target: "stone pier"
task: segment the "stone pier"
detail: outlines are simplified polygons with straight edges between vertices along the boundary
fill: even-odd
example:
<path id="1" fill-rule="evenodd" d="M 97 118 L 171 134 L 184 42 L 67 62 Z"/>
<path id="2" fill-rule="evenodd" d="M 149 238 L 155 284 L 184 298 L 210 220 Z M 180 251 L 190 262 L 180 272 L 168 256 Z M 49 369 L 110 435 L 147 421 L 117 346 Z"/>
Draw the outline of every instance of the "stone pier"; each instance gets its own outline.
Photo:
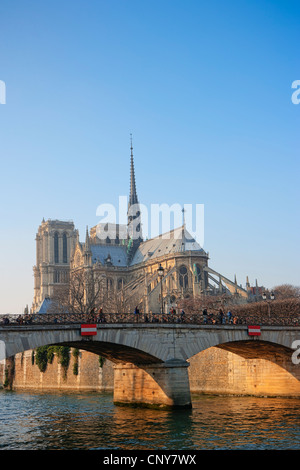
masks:
<path id="1" fill-rule="evenodd" d="M 158 364 L 145 364 L 138 366 L 130 363 L 124 364 L 118 364 L 114 366 L 114 403 L 117 405 L 125 405 L 151 407 L 162 409 L 170 409 L 191 408 L 191 401 L 188 371 L 189 362 L 181 360 L 174 359 Z"/>

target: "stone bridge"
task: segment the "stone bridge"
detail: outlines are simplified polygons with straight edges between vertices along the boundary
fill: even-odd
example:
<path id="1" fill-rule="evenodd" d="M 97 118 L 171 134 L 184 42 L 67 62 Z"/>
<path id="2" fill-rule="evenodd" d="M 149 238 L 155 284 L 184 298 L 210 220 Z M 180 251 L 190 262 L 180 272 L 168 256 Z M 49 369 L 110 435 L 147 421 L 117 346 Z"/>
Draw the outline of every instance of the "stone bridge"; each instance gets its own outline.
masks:
<path id="1" fill-rule="evenodd" d="M 247 325 L 221 325 L 149 323 L 97 323 L 96 335 L 82 336 L 80 323 L 70 324 L 30 324 L 16 325 L 12 324 L 0 326 L 0 340 L 7 358 L 24 351 L 46 345 L 63 345 L 89 351 L 111 360 L 114 364 L 114 403 L 119 404 L 134 404 L 164 408 L 191 407 L 191 402 L 188 372 L 188 359 L 205 349 L 215 346 L 249 358 L 261 358 L 277 361 L 300 379 L 298 367 L 292 360 L 293 352 L 295 357 L 296 348 L 300 349 L 300 327 L 260 326 L 260 336 L 250 336 Z"/>

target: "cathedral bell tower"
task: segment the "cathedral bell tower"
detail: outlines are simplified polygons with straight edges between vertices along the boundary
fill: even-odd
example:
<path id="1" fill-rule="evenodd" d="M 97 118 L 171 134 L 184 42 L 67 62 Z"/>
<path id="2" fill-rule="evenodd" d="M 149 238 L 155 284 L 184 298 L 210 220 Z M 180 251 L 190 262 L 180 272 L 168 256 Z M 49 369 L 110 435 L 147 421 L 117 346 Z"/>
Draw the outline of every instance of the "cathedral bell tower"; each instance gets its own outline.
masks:
<path id="1" fill-rule="evenodd" d="M 36 264 L 33 269 L 34 273 L 34 297 L 32 311 L 38 310 L 44 299 L 51 299 L 57 286 L 62 285 L 67 283 L 69 278 L 70 264 L 70 260 L 74 251 L 78 234 L 77 230 L 75 230 L 73 222 L 54 220 L 43 220 L 36 235 Z"/>

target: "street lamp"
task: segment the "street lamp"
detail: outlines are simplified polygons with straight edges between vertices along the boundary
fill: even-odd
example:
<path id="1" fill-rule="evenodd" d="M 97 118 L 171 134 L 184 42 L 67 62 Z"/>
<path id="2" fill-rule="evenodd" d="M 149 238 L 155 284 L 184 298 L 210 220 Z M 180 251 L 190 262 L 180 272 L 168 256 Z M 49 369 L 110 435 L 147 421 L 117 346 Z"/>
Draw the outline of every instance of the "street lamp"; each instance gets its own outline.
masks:
<path id="1" fill-rule="evenodd" d="M 160 263 L 157 273 L 158 271 L 158 276 L 160 277 L 161 281 L 161 313 L 163 313 L 163 298 L 162 291 L 163 293 L 162 286 L 162 281 L 164 274 L 164 269 L 161 265 Z"/>
<path id="2" fill-rule="evenodd" d="M 268 314 L 270 318 L 271 311 L 270 302 L 268 299 L 267 301 L 267 296 L 265 292 L 263 292 L 262 296 L 263 300 L 267 302 L 268 308 Z M 271 292 L 270 295 L 270 299 L 271 301 L 274 300 L 275 298 L 274 292 Z"/>

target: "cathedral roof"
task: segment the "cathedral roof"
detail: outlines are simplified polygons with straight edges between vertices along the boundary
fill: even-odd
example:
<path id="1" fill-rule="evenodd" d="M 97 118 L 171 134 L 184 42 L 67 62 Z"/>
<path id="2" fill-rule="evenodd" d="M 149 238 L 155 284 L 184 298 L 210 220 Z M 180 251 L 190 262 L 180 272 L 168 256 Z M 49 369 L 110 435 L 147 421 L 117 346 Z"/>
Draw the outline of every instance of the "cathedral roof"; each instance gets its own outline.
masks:
<path id="1" fill-rule="evenodd" d="M 192 237 L 185 227 L 179 227 L 156 237 L 140 243 L 136 250 L 130 265 L 131 266 L 163 256 L 191 251 L 201 255 L 206 255 L 206 254 L 197 241 Z M 91 244 L 90 248 L 92 255 L 92 260 L 93 264 L 99 262 L 104 266 L 107 262 L 108 257 L 110 257 L 111 265 L 117 267 L 124 267 L 128 266 L 128 255 L 126 245 L 120 245 L 110 244 L 106 245 L 102 244 Z M 185 235 L 182 237 L 182 232 Z"/>
<path id="2" fill-rule="evenodd" d="M 188 251 L 193 251 L 202 255 L 206 255 L 205 251 L 201 247 L 185 228 L 184 226 L 175 229 L 141 243 L 137 249 L 132 260 L 131 265 L 133 265 L 171 254 L 187 252 Z"/>
<path id="3" fill-rule="evenodd" d="M 95 245 L 97 244 L 89 246 L 92 253 L 92 262 L 94 263 L 99 262 L 104 265 L 109 255 L 110 255 L 112 265 L 118 267 L 118 266 L 122 267 L 127 266 L 127 255 L 126 246 L 110 245 Z"/>
<path id="4" fill-rule="evenodd" d="M 38 313 L 43 314 L 48 313 L 49 308 L 51 307 L 52 303 L 51 299 L 47 297 L 48 298 L 44 298 L 37 310 L 36 313 Z"/>

